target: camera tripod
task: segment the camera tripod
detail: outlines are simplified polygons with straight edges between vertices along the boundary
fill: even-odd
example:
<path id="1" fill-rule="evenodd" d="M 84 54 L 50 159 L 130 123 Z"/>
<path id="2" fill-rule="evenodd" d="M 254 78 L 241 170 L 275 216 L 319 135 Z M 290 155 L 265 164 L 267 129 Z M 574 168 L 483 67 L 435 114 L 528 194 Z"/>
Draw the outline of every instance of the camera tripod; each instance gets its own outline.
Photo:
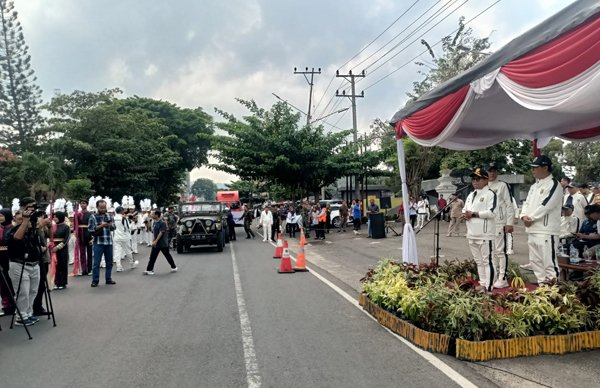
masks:
<path id="1" fill-rule="evenodd" d="M 21 287 L 22 279 L 25 265 L 23 262 L 18 286 L 16 292 L 13 292 L 11 285 L 5 275 L 4 271 L 0 271 L 1 280 L 7 288 L 15 307 L 15 310 L 12 316 L 10 329 L 13 329 L 16 317 L 23 321 L 23 315 L 17 304 L 18 297 Z M 53 319 L 53 326 L 56 327 L 56 323 L 51 296 L 49 292 L 49 287 L 47 277 L 47 272 L 43 263 L 40 263 L 40 281 L 44 281 L 44 290 L 43 290 L 48 320 Z M 30 341 L 32 338 L 29 329 L 27 325 L 23 325 Z"/>

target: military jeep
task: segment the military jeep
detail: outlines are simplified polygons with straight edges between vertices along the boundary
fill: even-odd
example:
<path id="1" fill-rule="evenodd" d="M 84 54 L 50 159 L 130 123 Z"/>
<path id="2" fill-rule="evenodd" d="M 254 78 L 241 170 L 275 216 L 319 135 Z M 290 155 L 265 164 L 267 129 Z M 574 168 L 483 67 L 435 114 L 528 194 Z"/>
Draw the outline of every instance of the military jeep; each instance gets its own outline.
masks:
<path id="1" fill-rule="evenodd" d="M 215 245 L 220 253 L 223 249 L 225 244 L 225 237 L 224 224 L 225 224 L 223 204 L 216 202 L 187 202 L 179 203 L 178 208 L 179 219 L 177 228 L 176 245 L 177 253 L 182 253 L 188 250 L 193 246 L 208 245 Z"/>

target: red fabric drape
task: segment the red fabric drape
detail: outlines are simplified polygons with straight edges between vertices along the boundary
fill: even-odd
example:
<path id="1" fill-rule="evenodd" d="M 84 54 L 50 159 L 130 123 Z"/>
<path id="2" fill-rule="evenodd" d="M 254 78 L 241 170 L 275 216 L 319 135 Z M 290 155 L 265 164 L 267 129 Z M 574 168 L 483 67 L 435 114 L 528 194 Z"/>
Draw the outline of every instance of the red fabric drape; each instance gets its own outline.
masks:
<path id="1" fill-rule="evenodd" d="M 583 130 L 576 131 L 560 135 L 563 137 L 569 139 L 576 140 L 580 140 L 592 138 L 600 136 L 600 126 Z"/>
<path id="2" fill-rule="evenodd" d="M 508 63 L 501 68 L 501 72 L 515 82 L 526 87 L 535 88 L 540 88 L 560 83 L 572 78 L 588 69 L 600 60 L 600 16 L 583 24 L 576 29 L 565 34 L 541 46 L 522 57 Z"/>
<path id="3" fill-rule="evenodd" d="M 431 139 L 437 137 L 447 126 L 452 119 L 463 102 L 469 90 L 470 86 L 467 84 L 457 91 L 442 98 L 431 105 L 421 110 L 414 113 L 397 124 L 396 128 L 400 125 L 414 137 L 421 139 Z M 397 137 L 399 131 L 396 129 Z"/>
<path id="4" fill-rule="evenodd" d="M 396 138 L 397 140 L 402 139 L 403 136 L 405 135 L 403 130 L 402 127 L 402 121 L 398 121 L 396 124 L 395 128 Z"/>

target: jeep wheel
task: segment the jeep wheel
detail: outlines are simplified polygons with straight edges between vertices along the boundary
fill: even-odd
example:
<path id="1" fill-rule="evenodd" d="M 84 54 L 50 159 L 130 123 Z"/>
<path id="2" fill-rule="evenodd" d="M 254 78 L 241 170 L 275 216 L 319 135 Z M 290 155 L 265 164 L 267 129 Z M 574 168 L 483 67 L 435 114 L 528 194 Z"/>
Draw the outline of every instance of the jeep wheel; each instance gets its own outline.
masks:
<path id="1" fill-rule="evenodd" d="M 176 250 L 178 254 L 182 254 L 184 251 L 184 249 L 182 241 L 178 239 L 176 239 Z"/>
<path id="2" fill-rule="evenodd" d="M 224 247 L 224 237 L 222 232 L 220 236 L 217 240 L 217 250 L 218 252 L 222 252 Z"/>

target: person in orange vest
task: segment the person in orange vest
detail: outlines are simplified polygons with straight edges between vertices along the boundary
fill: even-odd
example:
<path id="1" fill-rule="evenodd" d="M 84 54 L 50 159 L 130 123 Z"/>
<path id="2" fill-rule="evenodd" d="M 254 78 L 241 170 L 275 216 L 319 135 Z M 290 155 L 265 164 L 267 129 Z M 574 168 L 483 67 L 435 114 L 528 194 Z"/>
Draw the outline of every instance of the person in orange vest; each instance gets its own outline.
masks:
<path id="1" fill-rule="evenodd" d="M 325 239 L 325 235 L 327 216 L 327 209 L 325 204 L 324 203 L 321 207 L 318 218 L 318 224 L 317 228 L 316 239 L 320 238 L 324 240 Z"/>

